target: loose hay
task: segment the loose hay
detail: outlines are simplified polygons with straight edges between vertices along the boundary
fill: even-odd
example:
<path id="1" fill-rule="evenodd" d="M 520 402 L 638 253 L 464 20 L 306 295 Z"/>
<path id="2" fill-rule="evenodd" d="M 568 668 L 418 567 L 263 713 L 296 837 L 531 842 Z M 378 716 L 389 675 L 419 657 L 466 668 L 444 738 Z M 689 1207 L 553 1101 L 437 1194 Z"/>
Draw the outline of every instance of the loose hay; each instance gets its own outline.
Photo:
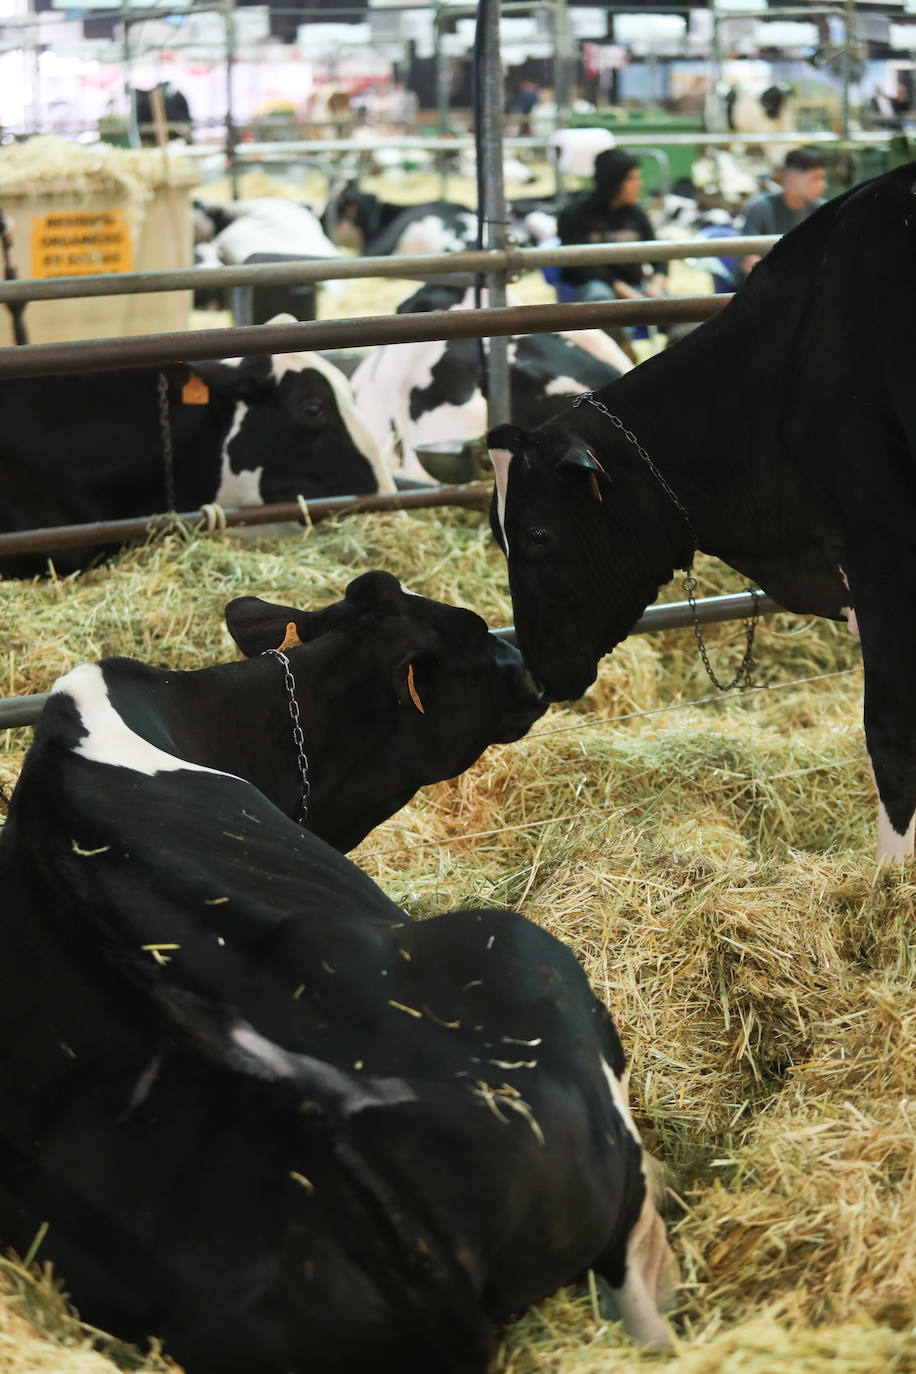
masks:
<path id="1" fill-rule="evenodd" d="M 862 678 L 857 644 L 841 626 L 780 615 L 761 623 L 757 647 L 759 692 L 719 697 L 702 674 L 690 631 L 632 639 L 614 652 L 583 702 L 550 712 L 523 742 L 491 749 L 467 775 L 430 788 L 363 843 L 356 860 L 414 916 L 476 903 L 517 906 L 572 946 L 618 1021 L 631 1062 L 639 1122 L 668 1165 L 674 1241 L 685 1273 L 673 1356 L 649 1355 L 632 1348 L 586 1288 L 565 1290 L 508 1327 L 501 1359 L 504 1374 L 580 1374 L 663 1366 L 682 1374 L 736 1374 L 752 1370 L 845 1374 L 916 1369 L 916 967 L 913 871 L 875 871 L 872 855 L 875 804 L 860 721 Z M 118 652 L 185 669 L 233 655 L 221 618 L 225 600 L 244 591 L 312 607 L 337 597 L 356 571 L 386 566 L 414 590 L 476 607 L 494 625 L 511 620 L 505 569 L 480 513 L 448 510 L 352 517 L 319 525 L 302 538 L 271 545 L 172 536 L 77 578 L 0 585 L 3 694 L 47 690 L 54 676 L 84 659 Z M 38 1355 L 57 1335 L 35 1333 L 8 1284 L 0 1289 L 0 1368 L 94 1372 L 103 1355 L 71 1345 Z M 728 624 L 706 632 L 721 671 L 741 657 L 741 628 Z M 0 782 L 14 780 L 30 732 L 0 733 Z M 701 566 L 702 594 L 736 589 L 741 579 L 711 562 Z"/>

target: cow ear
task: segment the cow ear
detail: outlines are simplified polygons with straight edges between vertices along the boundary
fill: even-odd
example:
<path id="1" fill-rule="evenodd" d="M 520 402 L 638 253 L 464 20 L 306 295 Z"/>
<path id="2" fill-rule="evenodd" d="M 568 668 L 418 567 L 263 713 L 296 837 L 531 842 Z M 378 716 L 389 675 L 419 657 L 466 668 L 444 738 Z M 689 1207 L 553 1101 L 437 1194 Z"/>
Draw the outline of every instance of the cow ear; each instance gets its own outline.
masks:
<path id="1" fill-rule="evenodd" d="M 300 644 L 310 638 L 308 630 L 309 613 L 286 606 L 271 604 L 258 597 L 238 597 L 228 603 L 225 610 L 226 624 L 233 639 L 247 658 L 256 657 L 270 649 L 294 647 L 295 638 Z"/>
<path id="2" fill-rule="evenodd" d="M 270 355 L 242 359 L 237 366 L 221 362 L 201 361 L 190 365 L 191 371 L 201 377 L 211 390 L 217 394 L 235 401 L 250 403 L 262 398 L 271 388 L 273 381 L 273 361 Z"/>
<path id="3" fill-rule="evenodd" d="M 558 468 L 567 470 L 584 469 L 604 473 L 604 469 L 598 461 L 593 450 L 580 440 L 575 440 L 562 455 L 558 463 Z"/>
<path id="4" fill-rule="evenodd" d="M 592 495 L 600 503 L 603 499 L 601 486 L 602 482 L 607 486 L 613 485 L 596 457 L 593 450 L 580 440 L 575 440 L 559 459 L 558 470 L 569 472 L 583 472 L 587 474 Z"/>
<path id="5" fill-rule="evenodd" d="M 524 455 L 526 435 L 524 430 L 513 424 L 505 423 L 492 428 L 487 434 L 486 441 L 488 450 L 492 458 L 493 452 L 508 452 L 511 457 L 520 457 Z"/>

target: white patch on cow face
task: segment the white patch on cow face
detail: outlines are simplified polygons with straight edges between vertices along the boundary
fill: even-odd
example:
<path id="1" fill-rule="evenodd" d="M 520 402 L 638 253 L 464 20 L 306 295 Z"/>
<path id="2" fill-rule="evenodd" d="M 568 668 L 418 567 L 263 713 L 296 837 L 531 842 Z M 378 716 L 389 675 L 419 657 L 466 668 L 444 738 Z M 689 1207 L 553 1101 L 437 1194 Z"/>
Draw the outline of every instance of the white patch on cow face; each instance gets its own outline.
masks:
<path id="1" fill-rule="evenodd" d="M 879 801 L 878 837 L 876 855 L 878 862 L 903 862 L 914 854 L 914 828 L 916 828 L 916 819 L 912 818 L 906 831 L 901 835 L 892 825 L 883 803 Z"/>
<path id="2" fill-rule="evenodd" d="M 319 373 L 331 386 L 340 416 L 355 448 L 363 455 L 373 471 L 379 492 L 394 492 L 396 488 L 387 465 L 382 458 L 379 446 L 354 401 L 352 389 L 347 378 L 338 368 L 316 353 L 299 353 L 277 354 L 272 357 L 272 374 L 278 385 L 286 373 L 313 370 Z M 292 317 L 279 316 L 268 323 L 288 323 Z"/>
<path id="3" fill-rule="evenodd" d="M 236 407 L 233 421 L 222 447 L 220 482 L 214 501 L 226 507 L 263 504 L 260 482 L 263 472 L 263 464 L 253 469 L 233 470 L 231 463 L 229 449 L 241 428 L 249 409 L 245 403 L 239 402 Z"/>
<path id="4" fill-rule="evenodd" d="M 497 515 L 502 533 L 504 546 L 508 561 L 508 544 L 505 525 L 505 517 L 509 470 L 513 455 L 510 450 L 502 449 L 489 449 L 489 456 L 493 466 L 496 479 L 497 501 Z"/>
<path id="5" fill-rule="evenodd" d="M 190 770 L 221 776 L 232 776 L 218 770 L 207 768 L 169 754 L 148 742 L 129 728 L 111 702 L 102 669 L 98 664 L 86 664 L 78 667 L 56 681 L 51 690 L 51 695 L 64 694 L 72 698 L 87 734 L 73 747 L 75 752 L 90 760 L 110 766 L 125 768 L 150 776 L 166 771 Z"/>
<path id="6" fill-rule="evenodd" d="M 628 1072 L 625 1071 L 621 1078 L 618 1078 L 604 1058 L 599 1056 L 603 1072 L 607 1081 L 615 1108 L 620 1115 L 628 1131 L 642 1149 L 641 1138 L 630 1113 L 628 1102 Z"/>

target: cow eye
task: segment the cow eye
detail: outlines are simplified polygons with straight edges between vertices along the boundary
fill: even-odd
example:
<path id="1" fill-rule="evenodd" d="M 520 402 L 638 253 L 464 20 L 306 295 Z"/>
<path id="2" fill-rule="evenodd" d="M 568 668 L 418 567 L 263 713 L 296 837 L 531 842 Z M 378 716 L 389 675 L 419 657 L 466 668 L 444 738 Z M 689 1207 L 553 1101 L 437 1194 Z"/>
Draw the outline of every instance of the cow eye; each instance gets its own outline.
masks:
<path id="1" fill-rule="evenodd" d="M 555 542 L 555 535 L 551 529 L 541 526 L 536 526 L 526 529 L 525 540 L 526 551 L 531 558 L 541 556 L 553 549 Z"/>
<path id="2" fill-rule="evenodd" d="M 313 419 L 323 417 L 324 413 L 324 408 L 320 400 L 309 400 L 304 403 L 303 408 L 303 412 L 306 417 Z"/>

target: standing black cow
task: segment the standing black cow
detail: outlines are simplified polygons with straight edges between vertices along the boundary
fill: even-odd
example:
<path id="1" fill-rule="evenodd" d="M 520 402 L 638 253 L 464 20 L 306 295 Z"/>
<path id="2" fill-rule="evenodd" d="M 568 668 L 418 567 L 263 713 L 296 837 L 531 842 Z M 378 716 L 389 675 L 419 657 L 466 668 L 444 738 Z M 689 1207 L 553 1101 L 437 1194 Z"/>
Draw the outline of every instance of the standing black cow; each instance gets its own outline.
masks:
<path id="1" fill-rule="evenodd" d="M 344 242 L 348 231 L 356 236 L 356 245 L 365 256 L 432 254 L 460 251 L 476 245 L 478 230 L 476 214 L 463 205 L 443 200 L 407 206 L 385 202 L 373 194 L 360 191 L 351 183 L 341 191 L 322 216 L 322 225 L 337 241 Z"/>
<path id="2" fill-rule="evenodd" d="M 672 349 L 530 433 L 506 425 L 488 435 L 498 482 L 493 522 L 506 551 L 520 647 L 533 674 L 555 699 L 578 697 L 594 678 L 598 659 L 624 638 L 675 568 L 689 566 L 697 548 L 721 557 L 791 610 L 848 620 L 860 632 L 865 669 L 865 730 L 880 799 L 878 856 L 899 857 L 912 851 L 916 787 L 916 719 L 908 686 L 916 674 L 916 639 L 910 630 L 916 582 L 912 529 L 916 520 L 916 400 L 910 370 L 913 348 L 902 300 L 914 277 L 916 163 L 874 179 L 829 202 L 783 240 L 756 269 L 728 307 Z"/>
<path id="3" fill-rule="evenodd" d="M 0 529 L 6 531 L 145 515 L 166 509 L 172 485 L 176 510 L 189 510 L 214 501 L 229 507 L 343 494 L 393 490 L 393 482 L 353 402 L 348 380 L 318 354 L 284 354 L 243 360 L 238 366 L 217 362 L 109 374 L 70 375 L 0 381 Z M 0 560 L 0 573 L 27 576 L 46 567 L 45 558 L 28 555 Z M 77 550 L 54 556 L 60 572 L 85 566 L 94 551 Z M 164 411 L 160 392 L 160 374 L 168 380 Z M 163 423 L 167 418 L 172 457 L 169 463 Z"/>
<path id="4" fill-rule="evenodd" d="M 298 790 L 270 783 L 289 772 L 290 730 L 284 716 L 282 664 L 273 657 L 190 674 L 160 674 L 121 659 L 79 667 L 58 682 L 42 715 L 0 838 L 0 1241 L 25 1249 L 46 1222 L 42 1249 L 86 1318 L 131 1340 L 157 1335 L 192 1374 L 362 1374 L 484 1374 L 496 1351 L 491 1325 L 593 1267 L 608 1278 L 627 1330 L 645 1343 L 667 1343 L 657 1306 L 671 1286 L 673 1262 L 648 1185 L 646 1161 L 627 1106 L 624 1056 L 613 1024 L 566 947 L 513 911 L 460 910 L 414 924 L 351 862 L 294 823 Z M 315 647 L 348 715 L 394 691 L 433 754 L 461 725 L 428 636 L 447 622 L 376 572 L 350 586 L 347 599 L 379 612 L 377 629 L 329 618 Z M 306 706 L 306 731 L 315 666 L 312 641 L 287 653 Z M 287 610 L 246 605 L 244 620 L 259 644 L 273 638 Z M 388 745 L 381 734 L 356 765 L 368 780 Z M 416 621 L 417 643 L 392 643 L 392 617 Z M 270 801 L 250 773 L 284 796 L 285 812 Z M 455 648 L 486 631 L 458 624 Z M 365 643 L 372 644 L 382 672 L 365 672 Z M 352 788 L 343 759 L 339 784 Z"/>

